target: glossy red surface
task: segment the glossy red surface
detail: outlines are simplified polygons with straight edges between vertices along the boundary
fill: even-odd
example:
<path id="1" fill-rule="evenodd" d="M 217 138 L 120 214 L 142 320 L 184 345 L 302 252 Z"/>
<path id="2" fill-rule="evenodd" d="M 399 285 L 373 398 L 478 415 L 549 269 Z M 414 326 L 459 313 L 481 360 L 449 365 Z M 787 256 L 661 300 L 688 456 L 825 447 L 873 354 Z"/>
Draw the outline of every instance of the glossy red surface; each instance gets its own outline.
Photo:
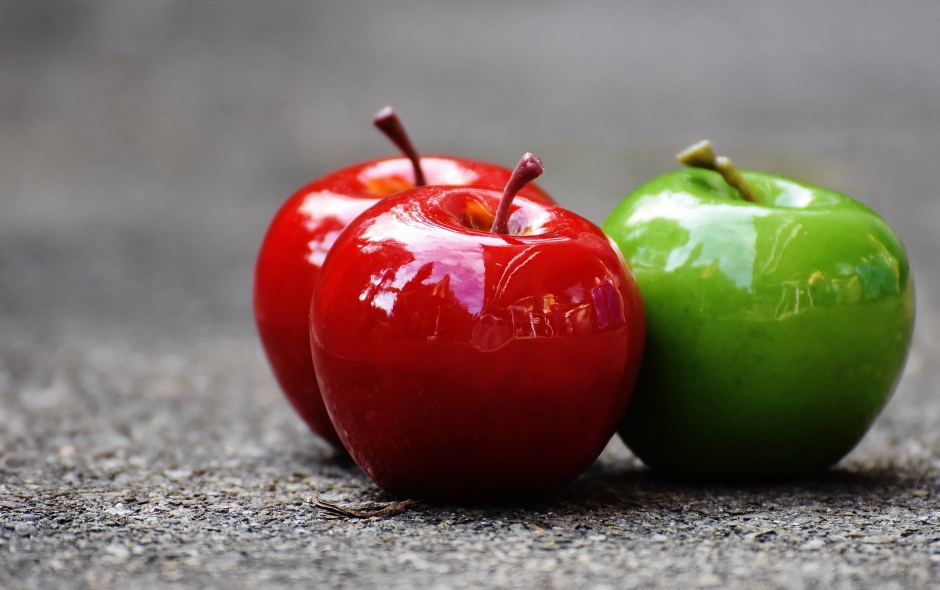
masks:
<path id="1" fill-rule="evenodd" d="M 466 228 L 465 213 L 482 205 L 493 212 L 501 194 L 492 190 L 428 187 L 406 191 L 379 203 L 351 224 L 326 259 L 311 305 L 311 338 L 314 360 L 324 400 L 343 443 L 359 466 L 380 486 L 399 496 L 434 500 L 473 501 L 533 495 L 566 484 L 583 471 L 604 449 L 626 408 L 641 359 L 645 332 L 644 313 L 632 274 L 601 229 L 567 210 L 517 197 L 512 206 L 508 236 Z"/>
<path id="2" fill-rule="evenodd" d="M 405 157 L 394 157 L 375 160 L 344 168 L 314 181 L 300 189 L 284 203 L 272 221 L 259 251 L 256 267 L 254 290 L 254 312 L 262 343 L 277 380 L 294 408 L 314 432 L 338 448 L 341 444 L 322 402 L 310 354 L 308 319 L 310 300 L 324 258 L 343 229 L 362 212 L 382 198 L 412 186 L 414 179 L 412 165 Z M 422 157 L 422 167 L 429 184 L 468 185 L 502 188 L 512 173 L 506 168 L 479 161 L 435 156 Z M 550 203 L 551 198 L 537 187 L 530 185 L 521 194 Z"/>

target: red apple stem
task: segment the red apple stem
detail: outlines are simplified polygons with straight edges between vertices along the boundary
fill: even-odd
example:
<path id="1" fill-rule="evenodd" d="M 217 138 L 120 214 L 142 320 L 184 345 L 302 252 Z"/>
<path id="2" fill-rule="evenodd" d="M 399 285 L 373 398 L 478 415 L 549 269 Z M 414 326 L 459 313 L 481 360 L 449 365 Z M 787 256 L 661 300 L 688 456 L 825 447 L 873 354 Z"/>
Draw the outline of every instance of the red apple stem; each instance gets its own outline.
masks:
<path id="1" fill-rule="evenodd" d="M 686 166 L 707 169 L 718 172 L 728 184 L 736 190 L 744 200 L 755 203 L 759 202 L 754 190 L 735 167 L 729 158 L 715 155 L 710 141 L 704 140 L 693 145 L 677 155 L 677 161 Z"/>
<path id="2" fill-rule="evenodd" d="M 410 139 L 395 111 L 391 106 L 387 106 L 375 114 L 374 125 L 390 139 L 412 163 L 414 170 L 415 186 L 425 186 L 426 182 L 420 162 L 420 156 Z"/>
<path id="3" fill-rule="evenodd" d="M 496 212 L 494 221 L 490 233 L 503 234 L 508 234 L 508 222 L 511 204 L 516 195 L 530 182 L 541 175 L 544 171 L 544 167 L 538 157 L 530 153 L 526 153 L 515 168 L 505 187 Z"/>

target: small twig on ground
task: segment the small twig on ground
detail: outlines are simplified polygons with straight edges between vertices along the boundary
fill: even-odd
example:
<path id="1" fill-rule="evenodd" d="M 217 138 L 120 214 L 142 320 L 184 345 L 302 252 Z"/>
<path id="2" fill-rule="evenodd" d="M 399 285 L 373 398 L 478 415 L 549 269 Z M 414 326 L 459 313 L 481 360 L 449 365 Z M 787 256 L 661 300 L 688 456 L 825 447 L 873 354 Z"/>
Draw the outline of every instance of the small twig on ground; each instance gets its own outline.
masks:
<path id="1" fill-rule="evenodd" d="M 397 502 L 391 502 L 379 507 L 379 505 L 373 503 L 368 509 L 357 509 L 344 507 L 330 502 L 325 501 L 317 497 L 312 497 L 310 501 L 312 505 L 323 510 L 332 515 L 337 517 L 362 519 L 380 516 L 389 516 L 398 514 L 410 508 L 416 507 L 419 503 L 417 500 L 408 500 Z"/>

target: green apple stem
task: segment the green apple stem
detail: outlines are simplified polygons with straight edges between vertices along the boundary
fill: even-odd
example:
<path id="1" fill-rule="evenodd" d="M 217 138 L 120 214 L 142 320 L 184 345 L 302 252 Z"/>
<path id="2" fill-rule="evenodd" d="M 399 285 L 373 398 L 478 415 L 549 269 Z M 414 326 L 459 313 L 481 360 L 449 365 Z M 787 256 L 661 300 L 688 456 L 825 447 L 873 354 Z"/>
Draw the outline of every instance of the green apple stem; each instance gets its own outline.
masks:
<path id="1" fill-rule="evenodd" d="M 755 203 L 759 202 L 755 192 L 735 167 L 729 158 L 715 155 L 711 144 L 707 139 L 688 148 L 677 155 L 677 161 L 686 166 L 707 169 L 718 172 L 729 185 L 735 189 L 747 201 Z"/>
<path id="2" fill-rule="evenodd" d="M 539 157 L 527 152 L 522 158 L 514 170 L 503 191 L 491 229 L 491 233 L 502 234 L 508 234 L 508 222 L 511 203 L 520 190 L 527 184 L 539 176 L 545 171 Z"/>
<path id="3" fill-rule="evenodd" d="M 381 131 L 409 158 L 414 168 L 415 186 L 425 186 L 426 182 L 420 162 L 419 154 L 413 145 L 394 109 L 390 106 L 386 106 L 375 115 L 374 124 Z"/>

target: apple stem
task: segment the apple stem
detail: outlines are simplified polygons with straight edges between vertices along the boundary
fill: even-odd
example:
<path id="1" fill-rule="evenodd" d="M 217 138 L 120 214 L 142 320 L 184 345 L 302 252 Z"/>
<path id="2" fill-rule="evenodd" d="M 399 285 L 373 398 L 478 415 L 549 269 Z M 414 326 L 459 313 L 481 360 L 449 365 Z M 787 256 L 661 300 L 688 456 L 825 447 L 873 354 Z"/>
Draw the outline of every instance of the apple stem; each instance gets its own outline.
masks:
<path id="1" fill-rule="evenodd" d="M 545 171 L 540 159 L 536 156 L 527 152 L 522 158 L 514 170 L 504 189 L 503 194 L 500 200 L 490 233 L 508 234 L 508 224 L 510 205 L 517 194 L 527 184 L 542 174 Z"/>
<path id="2" fill-rule="evenodd" d="M 425 186 L 426 182 L 420 162 L 419 154 L 413 145 L 405 129 L 393 108 L 387 105 L 374 116 L 374 125 L 386 135 L 411 161 L 414 169 L 415 186 Z"/>
<path id="3" fill-rule="evenodd" d="M 718 172 L 729 185 L 735 189 L 747 201 L 755 203 L 759 202 L 755 192 L 735 167 L 729 158 L 715 155 L 710 141 L 705 140 L 693 145 L 677 155 L 677 161 L 686 166 L 707 169 Z"/>

